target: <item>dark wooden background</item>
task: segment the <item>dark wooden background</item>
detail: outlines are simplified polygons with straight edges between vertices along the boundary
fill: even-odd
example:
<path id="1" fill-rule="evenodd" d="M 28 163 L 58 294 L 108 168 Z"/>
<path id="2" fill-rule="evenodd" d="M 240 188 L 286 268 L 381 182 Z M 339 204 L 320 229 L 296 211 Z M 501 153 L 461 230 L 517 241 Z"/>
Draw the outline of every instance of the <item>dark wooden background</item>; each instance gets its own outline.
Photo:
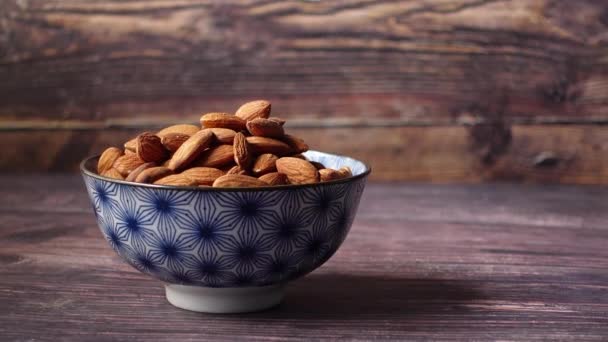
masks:
<path id="1" fill-rule="evenodd" d="M 271 99 L 276 114 L 289 119 L 289 130 L 307 139 L 314 148 L 361 157 L 374 165 L 374 179 L 449 182 L 473 182 L 499 180 L 531 182 L 608 183 L 608 1 L 535 0 L 357 1 L 323 0 L 319 2 L 251 0 L 247 1 L 5 0 L 0 3 L 0 142 L 0 171 L 75 171 L 78 160 L 111 144 L 117 145 L 138 131 L 178 122 L 195 122 L 202 111 L 233 111 L 244 101 L 259 98 Z"/>

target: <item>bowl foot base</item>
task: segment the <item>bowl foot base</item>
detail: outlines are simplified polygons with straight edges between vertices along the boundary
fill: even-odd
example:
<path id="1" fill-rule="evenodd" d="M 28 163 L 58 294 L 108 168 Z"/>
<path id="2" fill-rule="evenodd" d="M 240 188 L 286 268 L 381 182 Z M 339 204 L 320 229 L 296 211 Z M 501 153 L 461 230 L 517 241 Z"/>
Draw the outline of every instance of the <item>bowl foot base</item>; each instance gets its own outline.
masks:
<path id="1" fill-rule="evenodd" d="M 225 288 L 212 288 L 170 284 L 165 285 L 167 301 L 175 306 L 187 310 L 199 312 L 216 313 L 239 313 L 259 311 L 278 305 L 281 301 L 284 295 L 284 289 L 283 285 L 276 285 L 261 287 Z"/>

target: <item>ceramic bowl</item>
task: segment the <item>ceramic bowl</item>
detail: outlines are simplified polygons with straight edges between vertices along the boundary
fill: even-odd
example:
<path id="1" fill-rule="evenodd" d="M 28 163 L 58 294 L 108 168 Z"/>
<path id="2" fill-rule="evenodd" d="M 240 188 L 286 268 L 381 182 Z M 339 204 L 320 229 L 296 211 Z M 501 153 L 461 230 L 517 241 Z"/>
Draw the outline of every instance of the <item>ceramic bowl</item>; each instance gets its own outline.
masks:
<path id="1" fill-rule="evenodd" d="M 244 312 L 261 310 L 277 304 L 281 301 L 285 284 L 314 270 L 328 260 L 344 241 L 354 219 L 370 168 L 361 162 L 347 157 L 312 151 L 304 153 L 310 159 L 336 169 L 346 165 L 353 170 L 353 178 L 308 185 L 291 185 L 257 188 L 209 188 L 162 186 L 121 181 L 100 176 L 95 173 L 98 157 L 92 157 L 82 161 L 81 170 L 100 230 L 109 244 L 121 258 L 138 270 L 164 282 L 168 301 L 175 306 L 189 310 L 205 312 Z"/>

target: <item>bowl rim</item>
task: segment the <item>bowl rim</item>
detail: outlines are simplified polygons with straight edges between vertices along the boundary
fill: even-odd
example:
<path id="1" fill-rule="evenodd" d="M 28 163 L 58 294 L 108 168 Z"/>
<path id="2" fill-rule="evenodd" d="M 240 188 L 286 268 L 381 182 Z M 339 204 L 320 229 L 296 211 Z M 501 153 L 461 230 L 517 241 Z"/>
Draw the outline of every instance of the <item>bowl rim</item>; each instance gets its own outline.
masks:
<path id="1" fill-rule="evenodd" d="M 310 184 L 294 184 L 257 187 L 243 187 L 223 188 L 215 187 L 183 186 L 161 185 L 142 183 L 138 183 L 124 180 L 120 180 L 102 176 L 88 169 L 85 165 L 92 160 L 100 157 L 100 154 L 87 157 L 81 161 L 79 167 L 82 174 L 90 177 L 109 182 L 137 187 L 157 189 L 212 192 L 246 192 L 265 191 L 280 190 L 301 189 L 347 183 L 367 177 L 372 171 L 371 167 L 365 162 L 346 156 L 313 150 L 309 150 L 316 152 L 343 158 L 349 158 L 361 163 L 365 166 L 365 171 L 357 175 L 342 179 Z"/>

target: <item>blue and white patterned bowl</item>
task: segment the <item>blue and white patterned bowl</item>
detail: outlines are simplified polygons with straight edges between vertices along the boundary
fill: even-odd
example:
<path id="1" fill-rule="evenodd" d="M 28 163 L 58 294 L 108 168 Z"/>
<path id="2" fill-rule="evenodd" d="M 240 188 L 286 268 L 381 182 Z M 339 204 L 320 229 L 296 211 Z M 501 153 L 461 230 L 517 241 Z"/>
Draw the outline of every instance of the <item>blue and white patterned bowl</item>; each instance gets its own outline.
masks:
<path id="1" fill-rule="evenodd" d="M 283 284 L 311 272 L 330 258 L 344 241 L 354 219 L 370 168 L 362 162 L 346 157 L 313 151 L 304 153 L 311 160 L 320 162 L 329 168 L 351 167 L 354 176 L 347 179 L 308 185 L 292 185 L 257 188 L 209 188 L 164 186 L 134 183 L 99 176 L 95 172 L 98 156 L 82 161 L 81 169 L 98 224 L 108 243 L 124 260 L 137 269 L 166 283 L 167 297 L 172 304 L 189 310 L 212 312 L 239 312 L 260 310 L 276 304 L 281 301 Z"/>

